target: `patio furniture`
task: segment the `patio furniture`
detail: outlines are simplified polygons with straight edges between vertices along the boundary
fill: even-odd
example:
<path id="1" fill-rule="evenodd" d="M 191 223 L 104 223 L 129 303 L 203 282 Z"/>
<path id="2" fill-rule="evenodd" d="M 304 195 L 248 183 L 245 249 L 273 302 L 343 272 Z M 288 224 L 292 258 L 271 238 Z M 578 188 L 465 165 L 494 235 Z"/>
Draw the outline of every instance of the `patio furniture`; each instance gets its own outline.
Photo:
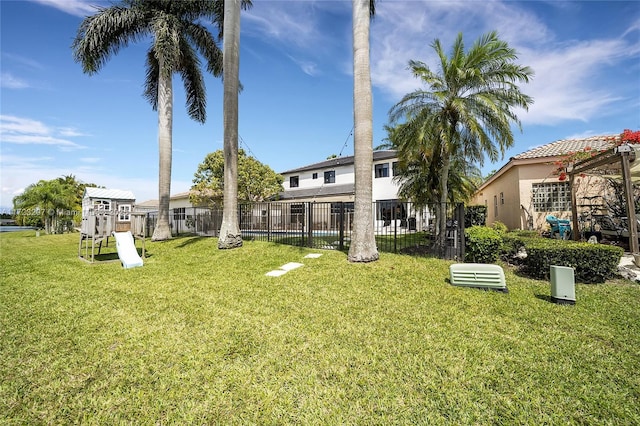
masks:
<path id="1" fill-rule="evenodd" d="M 570 221 L 567 219 L 560 219 L 552 215 L 547 215 L 546 218 L 547 223 L 551 226 L 551 236 L 554 237 L 558 234 L 557 238 L 564 239 L 569 239 L 571 234 L 571 230 Z"/>
<path id="2" fill-rule="evenodd" d="M 610 239 L 614 238 L 617 239 L 624 238 L 628 238 L 629 234 L 628 230 L 625 226 L 615 223 L 612 217 L 607 215 L 592 215 L 592 217 L 595 222 L 600 228 L 600 233 Z"/>

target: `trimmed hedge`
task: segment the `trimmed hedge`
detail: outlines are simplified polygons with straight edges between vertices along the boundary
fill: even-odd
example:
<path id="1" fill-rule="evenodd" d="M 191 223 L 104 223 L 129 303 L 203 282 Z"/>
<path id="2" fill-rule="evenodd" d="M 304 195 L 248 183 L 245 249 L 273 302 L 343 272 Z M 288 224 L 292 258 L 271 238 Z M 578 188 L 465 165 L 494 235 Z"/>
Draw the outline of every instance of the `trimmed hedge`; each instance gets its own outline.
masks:
<path id="1" fill-rule="evenodd" d="M 622 248 L 603 244 L 593 244 L 555 239 L 542 238 L 534 231 L 514 231 L 501 234 L 497 230 L 484 226 L 474 226 L 465 230 L 466 242 L 465 262 L 495 263 L 499 256 L 507 263 L 516 263 L 522 266 L 521 271 L 528 276 L 534 278 L 548 280 L 550 276 L 550 265 L 574 267 L 576 281 L 584 283 L 601 283 L 616 275 L 620 259 L 624 252 Z M 516 257 L 523 247 L 526 252 L 526 257 Z"/>
<path id="2" fill-rule="evenodd" d="M 465 230 L 466 245 L 465 248 L 465 262 L 482 263 L 496 263 L 502 250 L 503 241 L 500 233 L 493 229 L 483 226 L 473 226 Z"/>
<path id="3" fill-rule="evenodd" d="M 587 283 L 602 283 L 616 274 L 620 259 L 623 254 L 623 248 L 602 244 L 593 244 L 541 238 L 527 238 L 517 237 L 512 239 L 513 244 L 523 243 L 527 252 L 527 256 L 524 262 L 523 272 L 534 278 L 543 279 L 550 279 L 550 265 L 573 267 L 575 271 L 575 279 L 580 282 Z"/>
<path id="4" fill-rule="evenodd" d="M 465 206 L 465 228 L 469 228 L 473 226 L 482 226 L 486 225 L 487 206 L 483 205 L 474 205 L 470 206 Z"/>

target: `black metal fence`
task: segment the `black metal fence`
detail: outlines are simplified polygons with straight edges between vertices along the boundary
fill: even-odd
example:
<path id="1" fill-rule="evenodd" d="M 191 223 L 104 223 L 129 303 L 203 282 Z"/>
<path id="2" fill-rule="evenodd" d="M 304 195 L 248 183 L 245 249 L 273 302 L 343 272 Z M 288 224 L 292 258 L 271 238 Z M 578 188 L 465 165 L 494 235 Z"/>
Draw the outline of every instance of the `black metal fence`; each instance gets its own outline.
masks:
<path id="1" fill-rule="evenodd" d="M 354 214 L 353 202 L 266 202 L 239 204 L 239 225 L 243 240 L 256 240 L 323 249 L 347 250 L 350 244 Z M 434 208 L 417 208 L 410 202 L 391 200 L 373 203 L 374 233 L 379 251 L 412 254 L 429 254 L 448 259 L 462 259 L 464 255 L 464 208 L 462 204 L 444 206 L 447 217 L 444 242 L 440 243 L 435 237 L 438 225 L 435 221 Z M 217 237 L 222 221 L 222 208 L 196 208 L 186 207 L 173 209 L 170 213 L 170 221 L 173 235 L 192 234 Z M 150 213 L 147 220 L 147 235 L 152 235 L 157 218 L 157 213 Z"/>

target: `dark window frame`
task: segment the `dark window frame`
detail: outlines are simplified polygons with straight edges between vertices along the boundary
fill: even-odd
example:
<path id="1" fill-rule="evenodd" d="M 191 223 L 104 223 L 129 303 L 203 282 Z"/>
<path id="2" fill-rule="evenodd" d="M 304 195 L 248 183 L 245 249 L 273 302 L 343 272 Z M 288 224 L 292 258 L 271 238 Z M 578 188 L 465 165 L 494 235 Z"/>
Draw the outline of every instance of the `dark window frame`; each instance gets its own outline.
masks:
<path id="1" fill-rule="evenodd" d="M 377 178 L 384 178 L 389 177 L 389 163 L 380 163 L 374 165 L 374 177 Z"/>
<path id="2" fill-rule="evenodd" d="M 291 188 L 295 188 L 299 187 L 299 176 L 295 175 L 297 176 L 290 176 L 289 181 L 289 187 Z"/>
<path id="3" fill-rule="evenodd" d="M 329 171 L 325 171 L 324 174 L 324 183 L 327 184 L 335 183 L 336 176 L 335 175 L 335 170 L 331 170 Z"/>

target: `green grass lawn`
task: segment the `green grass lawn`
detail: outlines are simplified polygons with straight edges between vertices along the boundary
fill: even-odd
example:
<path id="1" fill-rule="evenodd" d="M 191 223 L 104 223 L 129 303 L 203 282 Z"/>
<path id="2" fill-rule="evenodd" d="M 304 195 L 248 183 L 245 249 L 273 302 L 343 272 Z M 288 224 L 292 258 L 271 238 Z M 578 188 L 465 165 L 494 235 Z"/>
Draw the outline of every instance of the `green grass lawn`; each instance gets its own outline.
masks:
<path id="1" fill-rule="evenodd" d="M 34 233 L 0 233 L 0 424 L 326 424 L 595 424 L 640 425 L 640 286 L 620 279 L 600 285 L 577 284 L 575 307 L 549 303 L 549 283 L 524 278 L 506 270 L 509 294 L 453 287 L 447 283 L 449 261 L 382 253 L 378 263 L 349 265 L 343 252 L 324 251 L 319 259 L 302 259 L 311 249 L 248 241 L 240 250 L 218 251 L 216 238 L 183 237 L 162 243 L 147 243 L 148 258 L 142 268 L 124 270 L 118 262 L 89 264 L 77 259 L 78 234 L 35 237 Z M 288 262 L 301 262 L 305 265 L 280 277 L 268 277 L 264 274 Z"/>

